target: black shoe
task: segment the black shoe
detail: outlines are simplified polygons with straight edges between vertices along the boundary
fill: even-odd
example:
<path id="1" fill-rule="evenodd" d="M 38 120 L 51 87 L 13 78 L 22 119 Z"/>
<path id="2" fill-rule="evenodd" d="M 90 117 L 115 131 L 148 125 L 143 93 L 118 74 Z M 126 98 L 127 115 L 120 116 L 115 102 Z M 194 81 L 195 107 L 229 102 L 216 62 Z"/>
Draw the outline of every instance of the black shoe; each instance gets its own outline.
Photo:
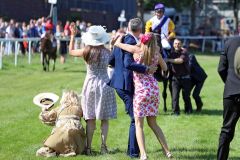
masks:
<path id="1" fill-rule="evenodd" d="M 188 115 L 192 114 L 192 111 L 189 111 L 185 112 L 186 115 Z"/>
<path id="2" fill-rule="evenodd" d="M 201 112 L 202 110 L 203 103 L 202 102 L 197 104 L 196 103 L 197 107 L 196 112 Z"/>
<path id="3" fill-rule="evenodd" d="M 202 108 L 198 108 L 197 107 L 196 112 L 201 112 L 202 110 Z"/>
<path id="4" fill-rule="evenodd" d="M 171 115 L 174 116 L 179 116 L 181 114 L 178 112 L 172 112 Z"/>
<path id="5" fill-rule="evenodd" d="M 131 153 L 131 155 L 128 149 L 126 155 L 127 153 L 127 157 L 128 156 L 131 158 L 138 158 L 139 157 L 139 153 Z"/>
<path id="6" fill-rule="evenodd" d="M 128 154 L 126 155 L 129 156 L 131 158 L 139 158 L 139 154 L 130 154 L 132 155 Z"/>

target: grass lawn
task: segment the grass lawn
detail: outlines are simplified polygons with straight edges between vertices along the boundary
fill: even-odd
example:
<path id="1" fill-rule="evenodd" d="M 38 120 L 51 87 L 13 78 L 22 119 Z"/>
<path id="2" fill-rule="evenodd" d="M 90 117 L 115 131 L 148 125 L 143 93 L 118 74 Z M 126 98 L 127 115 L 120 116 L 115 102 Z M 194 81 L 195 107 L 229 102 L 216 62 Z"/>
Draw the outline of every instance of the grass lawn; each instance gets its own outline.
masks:
<path id="1" fill-rule="evenodd" d="M 55 72 L 43 72 L 40 62 L 40 55 L 33 55 L 31 64 L 28 64 L 28 58 L 23 56 L 19 56 L 18 65 L 14 66 L 14 56 L 3 56 L 3 68 L 0 72 L 0 160 L 13 160 L 46 159 L 35 156 L 36 150 L 42 146 L 42 142 L 50 133 L 52 128 L 41 123 L 38 117 L 40 110 L 32 101 L 34 96 L 41 92 L 53 92 L 61 96 L 62 89 L 71 89 L 80 92 L 83 84 L 86 72 L 84 63 L 82 59 L 68 57 L 66 65 L 60 64 L 58 59 Z M 202 113 L 199 114 L 195 113 L 189 116 L 182 112 L 180 116 L 171 116 L 170 99 L 168 97 L 168 112 L 164 114 L 162 102 L 159 109 L 160 113 L 157 120 L 160 126 L 165 134 L 170 148 L 175 158 L 185 160 L 191 159 L 198 160 L 211 160 L 216 159 L 216 154 L 220 129 L 222 121 L 222 102 L 223 84 L 217 73 L 217 68 L 219 57 L 215 55 L 202 55 L 198 54 L 197 58 L 206 71 L 208 75 L 202 94 L 204 105 Z M 114 160 L 118 159 L 121 160 L 129 159 L 125 153 L 127 145 L 129 122 L 129 118 L 124 112 L 123 102 L 117 96 L 118 110 L 118 119 L 110 121 L 108 144 L 111 153 L 107 155 L 99 155 L 100 145 L 100 133 L 99 122 L 95 133 L 92 147 L 96 154 L 94 156 L 89 156 L 82 155 L 72 158 L 57 158 L 60 159 L 81 159 Z M 145 122 L 145 131 L 147 151 L 149 159 L 167 159 L 163 156 L 161 148 L 156 138 Z M 230 155 L 230 159 L 235 160 L 240 159 L 239 149 L 240 151 L 240 128 L 237 124 L 235 137 L 231 145 Z M 183 111 L 183 102 L 181 98 L 180 103 L 180 107 Z M 196 109 L 194 102 L 192 107 Z M 158 84 L 162 87 L 161 83 Z"/>

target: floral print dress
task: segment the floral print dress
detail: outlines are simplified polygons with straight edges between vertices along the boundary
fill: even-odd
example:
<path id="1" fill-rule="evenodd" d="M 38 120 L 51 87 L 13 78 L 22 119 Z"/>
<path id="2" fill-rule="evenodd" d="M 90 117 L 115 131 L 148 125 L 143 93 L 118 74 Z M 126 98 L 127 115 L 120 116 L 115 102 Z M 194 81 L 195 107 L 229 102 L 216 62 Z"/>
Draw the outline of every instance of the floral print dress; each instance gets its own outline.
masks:
<path id="1" fill-rule="evenodd" d="M 159 90 L 158 83 L 152 74 L 146 74 L 148 73 L 143 74 L 135 72 L 133 74 L 134 86 L 135 88 L 133 100 L 134 114 L 135 118 L 136 117 L 157 116 L 158 112 L 158 108 L 160 101 L 159 94 Z M 152 65 L 153 64 L 157 66 L 159 57 L 156 53 L 156 55 L 152 61 Z M 135 61 L 138 63 L 140 63 L 140 58 L 136 58 Z"/>

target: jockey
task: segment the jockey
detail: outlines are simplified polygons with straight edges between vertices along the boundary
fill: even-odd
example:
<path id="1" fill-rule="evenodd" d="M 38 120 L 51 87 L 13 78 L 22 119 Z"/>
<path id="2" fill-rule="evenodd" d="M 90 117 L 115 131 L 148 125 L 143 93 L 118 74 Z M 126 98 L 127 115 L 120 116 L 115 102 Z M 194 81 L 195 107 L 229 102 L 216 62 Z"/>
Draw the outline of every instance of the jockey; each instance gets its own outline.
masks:
<path id="1" fill-rule="evenodd" d="M 168 42 L 172 42 L 176 35 L 174 30 L 175 28 L 174 22 L 168 17 L 164 15 L 165 10 L 165 6 L 161 3 L 157 3 L 159 4 L 156 4 L 154 9 L 155 11 L 155 16 L 148 20 L 146 23 L 145 29 L 145 33 L 150 32 L 156 33 L 155 34 L 159 40 L 164 40 L 162 39 L 166 40 L 164 42 L 162 41 L 162 47 L 169 50 L 170 48 L 169 47 L 165 47 L 165 44 Z M 167 58 L 165 57 L 163 54 L 163 58 Z M 158 41 L 159 43 L 161 42 L 159 41 Z M 171 47 L 170 44 L 169 46 Z M 165 54 L 167 53 L 162 53 Z"/>
<path id="2" fill-rule="evenodd" d="M 50 33 L 51 36 L 49 37 L 51 37 L 52 47 L 57 47 L 57 42 L 55 36 L 54 38 L 54 34 L 56 30 L 54 24 L 52 23 L 52 19 L 50 18 L 48 18 L 46 24 L 45 22 L 44 30 L 45 28 L 45 32 L 43 33 L 41 38 L 45 37 L 46 32 Z"/>
<path id="3" fill-rule="evenodd" d="M 41 37 L 44 37 L 46 32 L 52 32 L 50 33 L 55 34 L 56 30 L 56 28 L 54 24 L 53 25 L 51 17 L 48 17 L 46 22 L 44 26 L 43 27 L 43 33 Z"/>

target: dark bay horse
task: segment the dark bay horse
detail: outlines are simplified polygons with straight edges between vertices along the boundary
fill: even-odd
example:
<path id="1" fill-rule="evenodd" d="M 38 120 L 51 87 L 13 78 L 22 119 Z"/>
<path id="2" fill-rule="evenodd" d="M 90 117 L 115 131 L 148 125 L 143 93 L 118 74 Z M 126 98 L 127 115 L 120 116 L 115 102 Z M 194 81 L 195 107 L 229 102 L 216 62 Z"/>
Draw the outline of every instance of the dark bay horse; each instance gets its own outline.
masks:
<path id="1" fill-rule="evenodd" d="M 158 82 L 163 82 L 163 88 L 162 95 L 164 104 L 164 108 L 163 109 L 165 113 L 167 110 L 167 88 L 169 88 L 170 92 L 170 96 L 172 93 L 172 81 L 171 64 L 169 63 L 167 63 L 168 70 L 169 71 L 165 72 L 162 71 L 160 66 L 158 66 L 158 68 L 156 72 L 155 71 L 154 76 Z M 170 52 L 172 51 L 168 50 L 163 49 L 163 48 L 161 44 L 160 36 L 158 35 L 156 35 L 159 47 L 160 47 L 160 54 L 162 55 L 163 59 L 168 58 L 169 58 L 170 54 Z M 172 99 L 172 96 L 171 97 Z"/>
<path id="2" fill-rule="evenodd" d="M 51 58 L 53 61 L 53 72 L 55 69 L 55 64 L 57 56 L 57 46 L 52 44 L 54 43 L 51 40 L 51 35 L 52 37 L 51 33 L 49 33 L 47 32 L 43 38 L 41 40 L 41 44 L 42 60 L 43 70 L 45 71 L 49 71 L 49 63 Z"/>

